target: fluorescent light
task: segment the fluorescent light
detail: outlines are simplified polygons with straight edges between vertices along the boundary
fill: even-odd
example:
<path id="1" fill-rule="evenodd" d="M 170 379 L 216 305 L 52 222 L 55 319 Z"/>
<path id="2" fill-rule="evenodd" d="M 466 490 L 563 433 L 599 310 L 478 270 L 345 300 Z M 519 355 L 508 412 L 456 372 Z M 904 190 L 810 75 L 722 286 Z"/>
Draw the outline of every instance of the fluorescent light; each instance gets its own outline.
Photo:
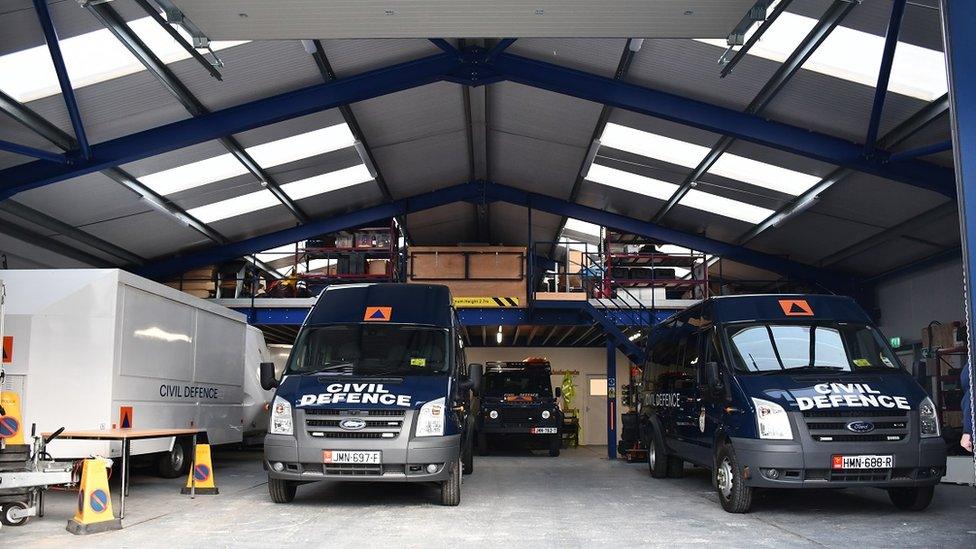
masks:
<path id="1" fill-rule="evenodd" d="M 711 148 L 612 123 L 608 123 L 601 138 L 601 143 L 605 146 L 643 156 L 690 168 L 696 168 L 709 152 Z M 764 162 L 725 152 L 713 165 L 707 173 L 725 177 L 794 196 L 802 193 L 820 181 L 819 177 L 772 165 Z"/>
<path id="2" fill-rule="evenodd" d="M 68 74 L 75 89 L 143 71 L 145 67 L 106 29 L 102 29 L 62 40 L 60 44 Z M 27 102 L 61 93 L 60 87 L 48 48 L 44 45 L 0 56 L 0 89 L 20 102 Z M 133 32 L 141 38 L 149 49 L 166 64 L 189 58 L 190 54 L 149 16 L 128 22 Z M 213 41 L 210 46 L 216 51 L 243 44 L 248 41 Z M 183 30 L 178 28 L 185 39 L 190 40 Z"/>
<path id="3" fill-rule="evenodd" d="M 803 65 L 804 69 L 872 87 L 876 86 L 885 39 L 881 36 L 838 25 Z M 925 101 L 932 101 L 948 91 L 945 60 L 942 52 L 898 41 L 895 52 L 888 90 L 892 92 L 913 97 Z M 816 24 L 817 20 L 784 11 L 747 54 L 781 62 L 785 61 L 792 53 L 799 42 Z M 701 39 L 697 40 L 724 49 L 728 46 L 726 40 Z"/>
<path id="4" fill-rule="evenodd" d="M 343 123 L 250 147 L 246 150 L 262 168 L 269 168 L 351 146 L 354 140 L 349 127 L 344 123 Z M 228 153 L 140 177 L 140 181 L 158 193 L 167 195 L 248 173 L 246 167 L 231 154 Z"/>
<path id="5" fill-rule="evenodd" d="M 337 190 L 370 181 L 372 177 L 365 165 L 360 165 L 316 176 L 302 180 L 282 185 L 282 189 L 293 201 Z"/>
<path id="6" fill-rule="evenodd" d="M 282 185 L 282 189 L 293 201 L 343 188 L 371 180 L 368 171 L 362 164 L 349 168 Z M 275 206 L 281 203 L 270 191 L 264 189 L 259 191 L 191 209 L 187 212 L 204 223 L 208 223 Z"/>
<path id="7" fill-rule="evenodd" d="M 593 165 L 585 178 L 590 181 L 665 201 L 669 199 L 679 187 L 677 185 L 601 165 Z M 767 218 L 774 211 L 761 207 L 697 190 L 692 188 L 678 204 L 755 224 Z"/>
<path id="8" fill-rule="evenodd" d="M 264 262 L 269 262 L 277 260 L 290 255 L 293 256 L 296 250 L 296 245 L 293 243 L 266 250 L 255 255 L 258 260 Z"/>
<path id="9" fill-rule="evenodd" d="M 499 344 L 501 344 L 503 340 L 503 335 L 501 331 L 499 331 L 496 335 L 496 342 Z"/>

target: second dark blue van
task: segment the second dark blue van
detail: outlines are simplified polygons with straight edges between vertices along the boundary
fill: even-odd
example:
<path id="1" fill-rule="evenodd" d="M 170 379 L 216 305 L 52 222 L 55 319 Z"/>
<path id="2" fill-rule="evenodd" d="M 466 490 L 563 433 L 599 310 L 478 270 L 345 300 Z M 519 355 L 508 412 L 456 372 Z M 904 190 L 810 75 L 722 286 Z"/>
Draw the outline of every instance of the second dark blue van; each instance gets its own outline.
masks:
<path id="1" fill-rule="evenodd" d="M 946 451 L 933 402 L 904 368 L 864 311 L 849 297 L 811 295 L 753 295 L 710 298 L 656 326 L 648 340 L 648 361 L 643 368 L 639 392 L 638 413 L 641 442 L 648 448 L 650 473 L 654 478 L 681 476 L 686 462 L 710 469 L 720 502 L 727 512 L 748 512 L 754 489 L 870 486 L 886 489 L 895 507 L 919 511 L 930 504 L 936 484 L 945 473 Z"/>

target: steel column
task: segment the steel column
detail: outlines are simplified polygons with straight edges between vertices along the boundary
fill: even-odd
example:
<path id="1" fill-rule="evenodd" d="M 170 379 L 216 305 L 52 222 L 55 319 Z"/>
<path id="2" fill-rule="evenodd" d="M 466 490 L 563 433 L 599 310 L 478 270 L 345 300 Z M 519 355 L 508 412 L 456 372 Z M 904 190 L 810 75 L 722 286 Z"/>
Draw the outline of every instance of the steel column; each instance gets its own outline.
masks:
<path id="1" fill-rule="evenodd" d="M 612 461 L 616 460 L 617 450 L 617 414 L 616 387 L 617 383 L 616 372 L 616 364 L 617 352 L 615 342 L 608 335 L 606 347 L 607 351 L 607 445 L 608 459 Z"/>
<path id="2" fill-rule="evenodd" d="M 876 141 L 888 88 L 895 50 L 898 42 L 898 37 L 905 9 L 906 0 L 893 0 L 880 67 L 868 129 L 864 144 L 864 155 L 870 155 L 874 153 Z"/>
<path id="3" fill-rule="evenodd" d="M 67 71 L 61 51 L 58 36 L 48 9 L 47 0 L 34 0 L 33 2 L 50 54 L 58 79 L 62 94 L 80 150 L 81 156 L 86 159 L 91 158 L 91 150 L 84 129 L 79 109 Z"/>
<path id="4" fill-rule="evenodd" d="M 976 39 L 976 3 L 971 0 L 941 0 L 941 10 L 951 106 L 952 128 L 962 248 L 964 270 L 968 345 L 971 364 L 973 351 L 976 347 L 976 273 L 976 59 L 971 51 Z M 962 411 L 972 418 L 976 418 L 976 376 L 970 376 L 970 409 Z M 974 455 L 974 470 L 976 470 L 976 455 Z"/>

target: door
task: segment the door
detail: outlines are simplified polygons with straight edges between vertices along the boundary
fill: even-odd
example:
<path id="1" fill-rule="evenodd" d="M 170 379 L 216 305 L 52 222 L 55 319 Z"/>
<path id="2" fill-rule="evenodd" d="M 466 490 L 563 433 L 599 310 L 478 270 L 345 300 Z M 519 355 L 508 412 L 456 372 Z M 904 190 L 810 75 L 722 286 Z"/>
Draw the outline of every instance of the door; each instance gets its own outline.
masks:
<path id="1" fill-rule="evenodd" d="M 701 360 L 699 344 L 700 340 L 698 332 L 693 332 L 686 335 L 681 341 L 682 357 L 672 379 L 674 392 L 676 396 L 676 407 L 672 409 L 673 422 L 677 439 L 676 446 L 680 453 L 693 459 L 698 459 L 700 452 L 698 445 L 700 438 L 700 418 L 703 407 L 702 394 L 699 387 L 698 374 L 698 367 Z"/>
<path id="2" fill-rule="evenodd" d="M 586 390 L 585 423 L 583 431 L 583 439 L 587 445 L 607 445 L 607 376 L 590 374 L 587 378 Z"/>

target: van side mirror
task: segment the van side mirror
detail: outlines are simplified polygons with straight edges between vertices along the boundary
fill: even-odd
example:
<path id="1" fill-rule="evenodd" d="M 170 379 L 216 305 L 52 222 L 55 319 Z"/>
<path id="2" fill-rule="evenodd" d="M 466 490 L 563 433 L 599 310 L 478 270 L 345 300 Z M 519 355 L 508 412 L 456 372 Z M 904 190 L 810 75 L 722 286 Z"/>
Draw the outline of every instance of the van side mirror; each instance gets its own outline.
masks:
<path id="1" fill-rule="evenodd" d="M 263 389 L 268 390 L 272 390 L 278 386 L 278 381 L 275 375 L 275 364 L 272 362 L 262 362 L 260 365 L 260 382 Z"/>
<path id="2" fill-rule="evenodd" d="M 708 386 L 713 389 L 722 389 L 724 386 L 724 382 L 721 376 L 721 370 L 719 364 L 716 362 L 709 362 L 705 364 Z"/>
<path id="3" fill-rule="evenodd" d="M 469 365 L 469 370 L 468 379 L 471 384 L 471 388 L 475 394 L 480 394 L 482 387 L 484 368 L 483 364 L 473 363 Z"/>
<path id="4" fill-rule="evenodd" d="M 560 398 L 562 395 L 561 387 L 555 387 L 554 390 L 554 394 L 555 398 Z"/>

